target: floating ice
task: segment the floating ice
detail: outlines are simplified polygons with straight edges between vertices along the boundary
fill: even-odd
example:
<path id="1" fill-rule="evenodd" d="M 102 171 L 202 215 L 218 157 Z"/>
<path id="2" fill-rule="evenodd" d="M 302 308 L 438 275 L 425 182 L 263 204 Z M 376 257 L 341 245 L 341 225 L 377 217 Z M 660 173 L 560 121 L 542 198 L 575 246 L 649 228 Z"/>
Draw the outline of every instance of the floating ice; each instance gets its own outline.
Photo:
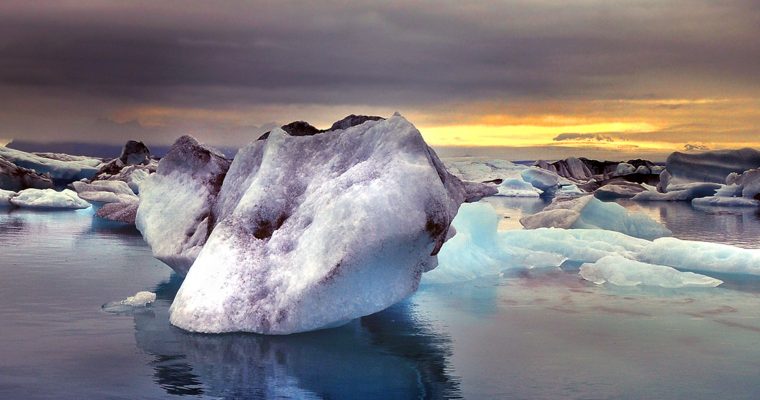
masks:
<path id="1" fill-rule="evenodd" d="M 568 185 L 564 185 L 560 186 L 558 190 L 555 193 L 555 195 L 561 197 L 574 196 L 578 196 L 588 194 L 573 183 Z"/>
<path id="2" fill-rule="evenodd" d="M 115 180 L 112 181 L 95 181 L 91 183 L 79 182 L 81 181 L 73 182 L 73 186 L 80 198 L 90 202 L 109 203 L 116 203 L 121 202 L 130 203 L 138 201 L 138 198 L 126 182 Z"/>
<path id="3" fill-rule="evenodd" d="M 645 191 L 635 195 L 631 199 L 635 201 L 690 201 L 696 198 L 711 196 L 715 194 L 717 190 L 721 188 L 721 185 L 716 183 L 700 183 L 684 184 L 675 186 L 671 183 L 668 187 L 668 193 L 662 193 L 655 191 Z"/>
<path id="4" fill-rule="evenodd" d="M 10 198 L 10 202 L 15 206 L 20 207 L 38 209 L 84 209 L 91 206 L 87 201 L 80 199 L 74 191 L 67 189 L 59 192 L 52 189 L 26 189 L 21 191 L 14 197 Z"/>
<path id="5" fill-rule="evenodd" d="M 529 268 L 558 267 L 566 258 L 555 254 L 536 251 L 529 251 L 516 248 L 508 248 L 501 245 L 497 230 L 499 218 L 490 204 L 484 203 L 462 204 L 452 224 L 456 231 L 456 235 L 445 243 L 438 255 L 438 267 L 424 274 L 422 280 L 423 284 L 437 284 L 467 281 L 483 276 L 495 275 L 506 269 L 515 268 Z"/>
<path id="6" fill-rule="evenodd" d="M 619 176 L 628 175 L 632 174 L 637 172 L 637 171 L 636 167 L 630 164 L 621 162 L 617 166 L 615 171 L 615 175 Z"/>
<path id="7" fill-rule="evenodd" d="M 287 334 L 335 326 L 381 310 L 397 302 L 416 290 L 422 273 L 437 266 L 436 254 L 449 234 L 449 226 L 466 195 L 462 182 L 449 173 L 415 127 L 398 114 L 386 120 L 368 121 L 353 127 L 306 136 L 292 136 L 280 129 L 273 129 L 266 139 L 254 142 L 239 151 L 228 171 L 213 211 L 218 222 L 188 273 L 171 307 L 171 323 L 186 330 L 202 332 L 245 331 L 272 334 Z M 142 186 L 138 225 L 150 220 L 143 212 L 144 195 L 152 196 L 153 177 Z M 157 175 L 161 176 L 164 163 L 162 159 Z"/>
<path id="8" fill-rule="evenodd" d="M 0 189 L 0 208 L 4 208 L 13 207 L 13 205 L 10 201 L 11 198 L 17 195 L 17 193 L 12 191 L 4 190 Z"/>
<path id="9" fill-rule="evenodd" d="M 682 272 L 670 267 L 666 266 L 645 263 L 625 258 L 621 256 L 612 255 L 604 257 L 593 263 L 584 263 L 580 268 L 579 274 L 586 280 L 599 284 L 608 283 L 618 286 L 657 286 L 667 288 L 700 287 L 714 287 L 720 285 L 723 281 L 706 276 L 690 272 Z"/>
<path id="10" fill-rule="evenodd" d="M 645 187 L 640 184 L 623 180 L 614 180 L 602 186 L 594 191 L 594 196 L 602 200 L 610 200 L 620 198 L 630 198 L 639 193 L 647 191 Z"/>
<path id="11" fill-rule="evenodd" d="M 167 264 L 180 274 L 184 275 L 197 257 L 216 221 L 212 208 L 230 163 L 223 155 L 215 150 L 200 144 L 193 137 L 183 136 L 175 142 L 168 153 L 160 162 L 156 173 L 145 179 L 141 185 L 140 205 L 137 211 L 135 223 L 152 250 L 155 257 Z"/>
<path id="12" fill-rule="evenodd" d="M 107 220 L 134 225 L 139 204 L 136 200 L 133 202 L 117 202 L 105 204 L 96 211 L 96 216 Z"/>
<path id="13" fill-rule="evenodd" d="M 555 173 L 535 167 L 531 167 L 522 171 L 521 176 L 523 180 L 529 183 L 538 189 L 548 193 L 553 193 L 557 188 L 559 184 L 559 176 Z"/>
<path id="14" fill-rule="evenodd" d="M 760 167 L 760 151 L 749 148 L 735 150 L 720 150 L 697 153 L 685 153 L 675 152 L 668 157 L 666 166 L 667 170 L 672 177 L 671 182 L 675 184 L 689 182 L 703 182 L 724 183 L 727 176 L 731 173 L 741 173 L 747 170 Z M 668 186 L 668 191 L 672 190 Z"/>
<path id="15" fill-rule="evenodd" d="M 693 199 L 691 203 L 696 206 L 723 207 L 760 207 L 760 201 L 752 198 L 738 197 L 711 196 L 709 197 L 697 198 Z"/>
<path id="16" fill-rule="evenodd" d="M 539 197 L 543 192 L 532 185 L 519 178 L 511 178 L 505 180 L 496 187 L 498 191 L 498 196 L 511 197 Z"/>
<path id="17" fill-rule="evenodd" d="M 745 249 L 733 246 L 722 244 L 682 240 L 671 238 L 660 238 L 653 242 L 640 252 L 637 258 L 641 261 L 674 267 L 680 269 L 708 272 L 730 273 L 760 275 L 760 249 Z"/>
<path id="18" fill-rule="evenodd" d="M 523 217 L 520 221 L 522 225 L 529 229 L 534 229 L 544 227 L 550 227 L 570 229 L 602 229 L 620 232 L 637 238 L 652 239 L 672 235 L 669 230 L 644 214 L 630 212 L 618 204 L 603 202 L 590 195 L 572 199 L 557 199 L 543 211 L 529 216 Z"/>
<path id="19" fill-rule="evenodd" d="M 31 188 L 44 189 L 53 187 L 53 181 L 47 176 L 41 175 L 32 170 L 20 167 L 0 157 L 0 189 L 16 191 Z"/>
<path id="20" fill-rule="evenodd" d="M 5 147 L 0 146 L 0 157 L 20 167 L 27 168 L 35 171 L 40 174 L 49 174 L 52 179 L 63 181 L 71 181 L 91 178 L 97 173 L 101 160 L 92 158 L 64 155 L 53 154 L 39 155 Z"/>
<path id="21" fill-rule="evenodd" d="M 451 173 L 464 181 L 483 182 L 489 181 L 504 180 L 512 178 L 521 178 L 521 173 L 529 167 L 504 160 L 498 160 L 474 158 L 453 158 L 445 160 L 446 166 Z"/>
<path id="22" fill-rule="evenodd" d="M 130 296 L 123 300 L 106 303 L 101 307 L 104 311 L 112 313 L 121 313 L 133 311 L 137 308 L 145 307 L 156 301 L 156 294 L 148 291 L 141 291 L 132 296 Z"/>

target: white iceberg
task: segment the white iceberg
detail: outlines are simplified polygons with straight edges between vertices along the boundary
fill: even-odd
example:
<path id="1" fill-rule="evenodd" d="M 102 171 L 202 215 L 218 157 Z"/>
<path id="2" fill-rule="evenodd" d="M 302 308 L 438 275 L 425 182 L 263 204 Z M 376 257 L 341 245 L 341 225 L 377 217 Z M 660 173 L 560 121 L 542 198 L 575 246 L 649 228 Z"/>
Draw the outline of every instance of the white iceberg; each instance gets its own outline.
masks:
<path id="1" fill-rule="evenodd" d="M 356 126 L 304 136 L 292 136 L 281 129 L 273 129 L 266 139 L 254 142 L 239 151 L 228 171 L 212 213 L 218 221 L 188 273 L 171 307 L 171 323 L 186 330 L 201 332 L 224 332 L 241 331 L 271 334 L 287 334 L 335 326 L 381 310 L 401 300 L 417 289 L 421 274 L 436 267 L 436 255 L 449 235 L 449 226 L 466 195 L 462 182 L 448 172 L 416 128 L 400 115 L 384 120 L 368 121 Z M 145 196 L 153 197 L 154 180 L 152 176 L 141 188 L 141 203 L 138 213 L 138 226 L 152 220 L 142 212 Z M 164 168 L 162 159 L 157 176 Z"/>
<path id="2" fill-rule="evenodd" d="M 53 180 L 68 181 L 72 181 L 92 178 L 98 171 L 98 166 L 103 162 L 99 159 L 76 156 L 50 154 L 40 155 L 0 146 L 0 157 L 20 167 L 33 170 L 39 174 L 48 174 Z"/>
<path id="3" fill-rule="evenodd" d="M 67 189 L 59 192 L 52 189 L 26 189 L 21 191 L 15 196 L 10 198 L 10 202 L 14 205 L 18 207 L 38 209 L 48 209 L 52 210 L 61 209 L 84 209 L 91 206 L 88 202 L 78 197 L 75 191 Z"/>
<path id="4" fill-rule="evenodd" d="M 212 229 L 216 219 L 212 209 L 230 163 L 222 154 L 215 150 L 200 144 L 194 139 L 188 136 L 183 136 L 177 140 L 159 164 L 157 172 L 144 180 L 140 187 L 141 191 L 139 207 L 136 214 L 135 225 L 151 248 L 154 256 L 168 265 L 182 275 L 186 273 L 198 255 Z"/>
<path id="5" fill-rule="evenodd" d="M 520 219 L 521 224 L 528 229 L 547 227 L 570 229 L 604 229 L 623 233 L 637 238 L 652 239 L 672 235 L 669 230 L 644 214 L 630 212 L 618 204 L 610 202 L 602 202 L 591 195 L 572 199 L 556 199 L 541 212 Z"/>
<path id="6" fill-rule="evenodd" d="M 609 283 L 618 286 L 657 286 L 667 288 L 700 287 L 715 287 L 721 284 L 721 280 L 690 272 L 681 272 L 671 267 L 640 262 L 615 255 L 604 257 L 593 263 L 584 263 L 580 268 L 579 275 L 584 279 L 597 284 Z"/>

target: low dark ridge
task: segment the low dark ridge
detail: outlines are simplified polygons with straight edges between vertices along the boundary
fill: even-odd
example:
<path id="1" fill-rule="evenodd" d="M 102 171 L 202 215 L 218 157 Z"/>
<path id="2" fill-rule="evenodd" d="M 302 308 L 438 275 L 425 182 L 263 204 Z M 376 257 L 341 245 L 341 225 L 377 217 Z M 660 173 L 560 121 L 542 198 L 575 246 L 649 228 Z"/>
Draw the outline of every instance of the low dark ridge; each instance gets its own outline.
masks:
<path id="1" fill-rule="evenodd" d="M 372 121 L 383 120 L 384 118 L 377 116 L 368 116 L 351 114 L 340 120 L 333 123 L 329 129 L 323 130 L 318 129 L 307 122 L 303 121 L 295 121 L 280 127 L 291 136 L 310 136 L 331 131 L 348 129 L 348 128 L 362 124 L 368 121 Z M 268 137 L 271 131 L 268 131 L 260 136 L 257 140 L 266 140 Z"/>

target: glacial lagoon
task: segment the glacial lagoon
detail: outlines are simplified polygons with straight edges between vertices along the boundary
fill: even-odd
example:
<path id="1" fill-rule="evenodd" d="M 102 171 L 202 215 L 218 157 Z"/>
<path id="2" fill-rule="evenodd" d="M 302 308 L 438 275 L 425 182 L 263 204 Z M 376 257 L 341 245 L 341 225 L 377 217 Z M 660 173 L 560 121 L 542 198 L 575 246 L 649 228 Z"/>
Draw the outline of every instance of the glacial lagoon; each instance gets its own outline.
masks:
<path id="1" fill-rule="evenodd" d="M 678 289 L 601 287 L 580 279 L 575 270 L 519 270 L 462 284 L 422 286 L 417 293 L 393 307 L 338 328 L 289 336 L 265 336 L 250 334 L 200 335 L 185 332 L 168 324 L 168 308 L 182 280 L 155 258 L 134 228 L 93 219 L 92 211 L 52 212 L 0 210 L 0 355 L 0 399 L 162 398 L 413 398 L 616 399 L 621 398 L 752 399 L 760 392 L 760 279 L 743 276 L 719 275 L 725 283 L 718 288 Z M 685 203 L 622 203 L 625 207 L 642 211 L 666 225 L 678 238 L 726 243 L 748 248 L 760 247 L 760 216 L 756 210 L 698 210 Z M 519 229 L 519 217 L 539 211 L 547 204 L 541 199 L 490 198 L 490 202 L 504 218 L 499 229 Z M 157 301 L 150 306 L 120 313 L 105 312 L 100 306 L 145 290 L 157 293 Z"/>

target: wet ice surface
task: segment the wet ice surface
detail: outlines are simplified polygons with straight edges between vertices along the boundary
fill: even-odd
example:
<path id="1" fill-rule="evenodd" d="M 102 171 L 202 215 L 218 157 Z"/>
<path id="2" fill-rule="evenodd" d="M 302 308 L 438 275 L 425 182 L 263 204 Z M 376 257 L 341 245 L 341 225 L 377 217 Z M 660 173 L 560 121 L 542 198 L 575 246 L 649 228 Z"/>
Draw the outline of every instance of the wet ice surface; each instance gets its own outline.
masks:
<path id="1" fill-rule="evenodd" d="M 717 276 L 726 283 L 716 288 L 675 289 L 599 286 L 581 279 L 576 271 L 536 270 L 452 285 L 426 286 L 410 298 L 378 314 L 356 320 L 341 328 L 290 336 L 273 337 L 240 334 L 212 335 L 190 334 L 168 325 L 168 307 L 181 281 L 154 258 L 135 229 L 93 222 L 90 211 L 52 212 L 0 211 L 0 321 L 0 398 L 160 398 L 186 396 L 198 398 L 504 398 L 687 398 L 691 399 L 756 398 L 760 385 L 756 378 L 760 360 L 760 278 Z M 760 229 L 757 214 L 702 214 L 672 203 L 638 206 L 673 230 L 676 237 L 750 245 L 759 243 Z M 520 216 L 539 211 L 546 204 L 539 199 L 498 199 L 490 202 L 505 216 L 500 227 L 518 229 Z M 102 304 L 127 298 L 142 290 L 156 293 L 158 299 L 149 307 L 120 315 L 101 311 Z"/>

